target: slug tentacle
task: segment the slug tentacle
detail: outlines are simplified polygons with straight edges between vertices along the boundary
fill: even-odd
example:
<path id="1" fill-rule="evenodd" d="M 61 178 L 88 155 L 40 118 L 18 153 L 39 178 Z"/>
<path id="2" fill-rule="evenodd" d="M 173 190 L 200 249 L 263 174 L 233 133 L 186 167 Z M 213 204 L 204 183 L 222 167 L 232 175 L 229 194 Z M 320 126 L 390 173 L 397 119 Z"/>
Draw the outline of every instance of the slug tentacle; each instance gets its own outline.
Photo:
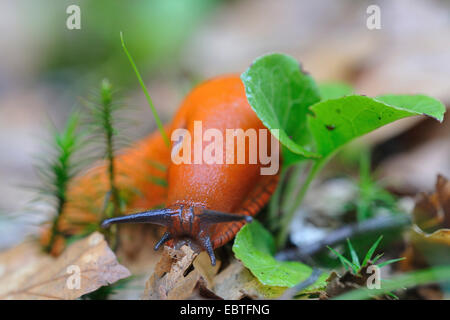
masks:
<path id="1" fill-rule="evenodd" d="M 130 223 L 150 223 L 168 227 L 167 226 L 170 224 L 170 216 L 173 212 L 173 210 L 165 208 L 166 209 L 160 209 L 147 211 L 139 213 L 112 218 L 104 220 L 101 225 L 102 228 L 108 228 L 111 224 Z"/>

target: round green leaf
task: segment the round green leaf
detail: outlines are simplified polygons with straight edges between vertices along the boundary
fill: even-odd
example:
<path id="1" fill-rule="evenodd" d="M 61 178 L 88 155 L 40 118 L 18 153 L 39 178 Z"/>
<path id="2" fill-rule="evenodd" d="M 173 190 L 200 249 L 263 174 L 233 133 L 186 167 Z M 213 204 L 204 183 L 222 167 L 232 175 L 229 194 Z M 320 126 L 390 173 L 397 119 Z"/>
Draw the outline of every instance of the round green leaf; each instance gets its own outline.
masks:
<path id="1" fill-rule="evenodd" d="M 284 262 L 278 261 L 272 256 L 275 252 L 275 244 L 272 236 L 257 220 L 249 224 L 245 225 L 236 236 L 233 247 L 233 251 L 238 259 L 243 263 L 262 284 L 270 286 L 288 287 L 292 287 L 305 280 L 311 275 L 312 269 L 308 266 L 298 262 Z M 316 287 L 323 286 L 327 275 L 323 274 L 313 286 Z"/>
<path id="2" fill-rule="evenodd" d="M 291 152 L 309 158 L 319 157 L 311 148 L 311 139 L 307 125 L 306 117 L 309 112 L 308 107 L 320 100 L 318 89 L 313 79 L 301 70 L 299 63 L 290 56 L 274 53 L 257 58 L 253 63 L 241 76 L 246 92 L 247 100 L 262 122 L 287 149 Z M 279 133 L 273 130 L 278 129 Z"/>

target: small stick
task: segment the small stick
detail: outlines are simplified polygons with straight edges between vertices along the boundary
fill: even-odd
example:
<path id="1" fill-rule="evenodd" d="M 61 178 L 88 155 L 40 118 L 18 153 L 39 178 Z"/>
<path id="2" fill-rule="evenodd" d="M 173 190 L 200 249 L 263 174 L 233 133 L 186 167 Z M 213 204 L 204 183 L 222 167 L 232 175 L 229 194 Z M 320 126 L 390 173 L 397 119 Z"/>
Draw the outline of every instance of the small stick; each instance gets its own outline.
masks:
<path id="1" fill-rule="evenodd" d="M 290 260 L 304 260 L 317 253 L 328 246 L 332 246 L 351 238 L 365 233 L 401 227 L 406 226 L 411 224 L 411 218 L 407 215 L 403 214 L 398 216 L 388 217 L 380 217 L 369 219 L 364 221 L 339 228 L 315 243 L 310 245 L 300 246 L 296 248 L 283 250 L 276 255 L 276 259 L 283 261 Z"/>

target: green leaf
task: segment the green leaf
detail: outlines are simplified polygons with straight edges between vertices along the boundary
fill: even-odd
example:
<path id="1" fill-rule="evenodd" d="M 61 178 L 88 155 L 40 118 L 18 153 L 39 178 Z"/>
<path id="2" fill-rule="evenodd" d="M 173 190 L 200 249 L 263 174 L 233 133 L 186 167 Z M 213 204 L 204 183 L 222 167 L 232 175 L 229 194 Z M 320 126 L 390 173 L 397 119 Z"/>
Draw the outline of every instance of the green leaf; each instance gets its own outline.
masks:
<path id="1" fill-rule="evenodd" d="M 446 108 L 440 101 L 431 97 L 424 95 L 416 94 L 418 95 L 395 95 L 390 94 L 386 95 L 381 95 L 376 97 L 376 100 L 381 101 L 387 104 L 392 106 L 417 112 L 417 114 L 423 114 L 432 117 L 441 122 L 443 121 Z"/>
<path id="2" fill-rule="evenodd" d="M 328 157 L 346 143 L 354 139 L 392 122 L 406 117 L 425 114 L 442 122 L 445 111 L 445 107 L 439 100 L 423 95 L 384 95 L 373 98 L 364 96 L 352 95 L 352 88 L 344 84 L 324 84 L 318 88 L 312 77 L 304 73 L 295 59 L 289 56 L 275 53 L 257 58 L 254 62 L 241 76 L 249 103 L 263 123 L 282 144 L 284 164 L 286 166 L 308 158 L 322 158 L 324 162 Z"/>
<path id="3" fill-rule="evenodd" d="M 283 153 L 289 154 L 289 151 L 307 158 L 318 157 L 311 149 L 311 137 L 307 128 L 307 121 L 308 107 L 320 101 L 319 91 L 313 79 L 302 71 L 297 61 L 292 57 L 281 54 L 270 54 L 257 58 L 252 64 L 241 76 L 246 92 L 247 100 L 263 123 L 282 144 L 284 148 Z"/>
<path id="4" fill-rule="evenodd" d="M 305 280 L 311 275 L 312 269 L 308 266 L 298 262 L 284 262 L 278 261 L 272 256 L 275 252 L 275 243 L 272 236 L 257 220 L 249 224 L 245 225 L 239 232 L 236 237 L 233 247 L 233 251 L 235 255 L 252 273 L 262 284 L 270 286 L 287 287 L 292 287 Z M 324 286 L 328 275 L 323 274 L 313 286 Z"/>
<path id="5" fill-rule="evenodd" d="M 372 131 L 384 125 L 406 117 L 424 114 L 435 118 L 442 121 L 445 110 L 445 106 L 437 100 L 423 95 L 401 96 L 390 95 L 377 97 L 376 99 L 363 96 L 352 95 L 345 97 L 318 102 L 310 108 L 314 115 L 308 117 L 309 128 L 316 144 L 317 152 L 326 158 L 346 143 L 354 139 Z"/>
<path id="6" fill-rule="evenodd" d="M 346 84 L 342 83 L 325 83 L 319 85 L 319 91 L 321 99 L 324 100 L 339 98 L 348 95 L 355 93 L 352 87 Z"/>

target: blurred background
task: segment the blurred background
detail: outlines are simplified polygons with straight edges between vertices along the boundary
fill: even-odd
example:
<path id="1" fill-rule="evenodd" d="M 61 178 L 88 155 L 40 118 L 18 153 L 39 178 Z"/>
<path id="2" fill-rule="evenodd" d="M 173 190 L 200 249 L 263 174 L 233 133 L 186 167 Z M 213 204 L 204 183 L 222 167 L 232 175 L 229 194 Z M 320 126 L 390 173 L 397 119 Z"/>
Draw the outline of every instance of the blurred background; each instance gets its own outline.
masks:
<path id="1" fill-rule="evenodd" d="M 432 95 L 450 106 L 450 0 L 387 0 L 383 1 L 325 0 L 316 1 L 296 0 L 149 0 L 119 1 L 16 0 L 0 2 L 0 134 L 0 250 L 20 241 L 27 233 L 37 232 L 37 224 L 45 218 L 28 208 L 34 194 L 22 186 L 38 183 L 33 167 L 36 155 L 44 156 L 42 152 L 52 122 L 58 129 L 62 126 L 71 110 L 80 104 L 80 97 L 86 97 L 99 86 L 101 79 L 108 77 L 126 105 L 134 108 L 130 115 L 140 122 L 130 133 L 132 139 L 138 139 L 155 129 L 155 123 L 135 76 L 120 46 L 119 32 L 123 31 L 127 45 L 141 72 L 163 121 L 168 121 L 187 92 L 198 82 L 221 73 L 243 72 L 257 56 L 274 51 L 292 55 L 320 82 L 346 82 L 354 86 L 357 93 L 374 96 L 383 93 L 422 93 Z M 448 119 L 440 126 L 436 121 L 417 118 L 399 122 L 377 131 L 358 143 L 373 146 L 372 161 L 378 175 L 387 181 L 389 188 L 400 195 L 432 190 L 438 172 L 450 176 L 450 127 Z M 81 7 L 81 30 L 68 30 L 66 26 L 66 7 L 75 3 Z M 373 3 L 381 8 L 381 30 L 368 30 L 366 8 Z"/>

